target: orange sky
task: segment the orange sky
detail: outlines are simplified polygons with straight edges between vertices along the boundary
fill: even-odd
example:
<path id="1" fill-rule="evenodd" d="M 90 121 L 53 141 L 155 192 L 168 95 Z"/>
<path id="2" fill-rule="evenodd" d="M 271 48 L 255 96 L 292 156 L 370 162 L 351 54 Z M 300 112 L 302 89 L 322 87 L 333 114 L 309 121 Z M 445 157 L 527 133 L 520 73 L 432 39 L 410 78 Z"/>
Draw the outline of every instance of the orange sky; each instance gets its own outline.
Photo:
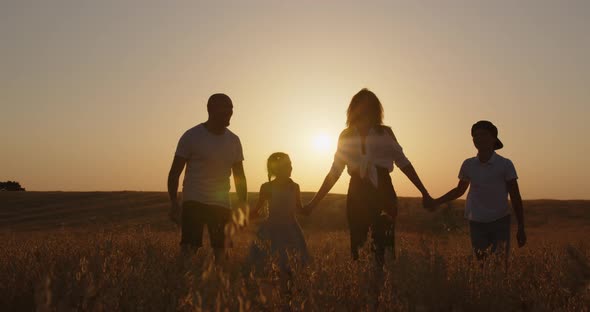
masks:
<path id="1" fill-rule="evenodd" d="M 344 126 L 346 108 L 353 94 L 365 86 L 377 93 L 385 107 L 385 123 L 390 125 L 433 196 L 438 196 L 455 186 L 460 163 L 475 153 L 468 130 L 476 120 L 490 119 L 498 126 L 505 148 L 499 152 L 515 162 L 524 198 L 588 199 L 590 170 L 585 155 L 590 149 L 588 114 L 590 70 L 590 3 L 583 1 L 496 1 L 487 4 L 470 1 L 390 2 L 299 1 L 280 3 L 273 1 L 220 1 L 215 3 L 123 1 L 60 1 L 32 5 L 18 2 L 0 4 L 0 133 L 2 145 L 0 156 L 0 180 L 18 180 L 29 190 L 62 190 L 66 191 L 115 190 L 164 191 L 166 178 L 178 138 L 187 129 L 206 119 L 205 103 L 210 93 L 225 92 L 234 100 L 235 112 L 230 128 L 241 137 L 246 159 L 245 166 L 250 190 L 255 192 L 266 179 L 265 158 L 274 151 L 284 151 L 292 155 L 295 179 L 305 191 L 316 191 L 329 170 L 337 136 Z M 393 180 L 401 197 L 419 194 L 397 169 Z M 332 191 L 345 193 L 348 178 L 345 174 Z"/>

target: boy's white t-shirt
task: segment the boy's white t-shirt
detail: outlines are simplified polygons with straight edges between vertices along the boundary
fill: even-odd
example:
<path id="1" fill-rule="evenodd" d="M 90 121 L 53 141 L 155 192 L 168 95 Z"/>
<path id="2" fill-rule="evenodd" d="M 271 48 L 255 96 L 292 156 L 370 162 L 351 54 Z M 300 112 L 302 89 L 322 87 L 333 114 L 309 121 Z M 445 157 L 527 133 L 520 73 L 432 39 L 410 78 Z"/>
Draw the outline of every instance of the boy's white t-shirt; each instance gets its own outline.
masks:
<path id="1" fill-rule="evenodd" d="M 506 182 L 513 180 L 518 178 L 515 168 L 511 160 L 494 153 L 488 162 L 483 163 L 476 157 L 470 158 L 464 161 L 459 172 L 459 179 L 471 182 L 466 201 L 465 213 L 465 217 L 471 221 L 482 222 L 492 222 L 510 214 L 510 209 L 508 199 L 508 191 Z"/>
<path id="2" fill-rule="evenodd" d="M 244 160 L 242 147 L 238 136 L 226 128 L 223 134 L 217 135 L 208 131 L 202 123 L 184 132 L 179 141 L 175 155 L 187 159 L 187 165 L 183 185 L 183 201 L 196 201 L 205 204 L 231 208 L 229 195 L 231 171 L 233 164 Z"/>

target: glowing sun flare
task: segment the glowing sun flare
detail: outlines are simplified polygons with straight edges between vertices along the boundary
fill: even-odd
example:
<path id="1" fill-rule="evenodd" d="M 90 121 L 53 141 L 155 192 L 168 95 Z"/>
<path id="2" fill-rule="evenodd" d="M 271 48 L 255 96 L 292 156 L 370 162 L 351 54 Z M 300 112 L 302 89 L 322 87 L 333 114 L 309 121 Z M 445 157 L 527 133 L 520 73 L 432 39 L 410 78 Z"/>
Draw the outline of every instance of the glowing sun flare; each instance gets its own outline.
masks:
<path id="1" fill-rule="evenodd" d="M 330 136 L 329 136 L 325 134 L 318 134 L 313 137 L 312 141 L 314 149 L 314 150 L 322 152 L 331 152 L 333 144 L 335 144 Z"/>

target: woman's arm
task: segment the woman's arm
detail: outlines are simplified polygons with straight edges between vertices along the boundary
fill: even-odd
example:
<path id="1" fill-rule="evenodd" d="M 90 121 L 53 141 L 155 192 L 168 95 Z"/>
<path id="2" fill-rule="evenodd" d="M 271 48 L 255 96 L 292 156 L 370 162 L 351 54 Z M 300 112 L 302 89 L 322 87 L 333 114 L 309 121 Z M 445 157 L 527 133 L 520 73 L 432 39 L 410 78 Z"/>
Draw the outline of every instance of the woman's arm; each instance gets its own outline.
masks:
<path id="1" fill-rule="evenodd" d="M 421 193 L 423 197 L 424 196 L 428 195 L 428 192 L 423 184 L 420 179 L 412 164 L 409 164 L 405 166 L 399 169 L 401 169 L 401 170 L 415 186 Z"/>
<path id="2" fill-rule="evenodd" d="M 408 177 L 408 178 L 421 193 L 423 199 L 422 203 L 424 208 L 429 209 L 429 210 L 434 208 L 433 201 L 432 197 L 429 194 L 427 190 L 421 181 L 419 177 L 412 164 L 411 163 L 399 169 Z"/>
<path id="3" fill-rule="evenodd" d="M 340 135 L 338 141 L 338 145 L 337 149 L 332 166 L 329 173 L 326 176 L 320 188 L 313 198 L 305 207 L 305 211 L 309 213 L 314 209 L 317 205 L 328 193 L 339 179 L 346 165 L 343 150 L 343 140 L 345 136 L 345 129 Z"/>
<path id="4" fill-rule="evenodd" d="M 311 201 L 307 204 L 307 208 L 311 210 L 315 208 L 320 201 L 325 197 L 335 184 L 339 178 L 339 176 L 335 176 L 331 171 L 325 178 L 319 190 L 315 195 Z"/>
<path id="5" fill-rule="evenodd" d="M 418 175 L 415 169 L 411 163 L 405 155 L 402 148 L 394 134 L 391 128 L 386 127 L 386 132 L 391 136 L 392 142 L 392 153 L 393 161 L 408 178 L 421 193 L 423 198 L 423 204 L 425 208 L 430 207 L 432 203 L 432 199 L 429 194 Z"/>

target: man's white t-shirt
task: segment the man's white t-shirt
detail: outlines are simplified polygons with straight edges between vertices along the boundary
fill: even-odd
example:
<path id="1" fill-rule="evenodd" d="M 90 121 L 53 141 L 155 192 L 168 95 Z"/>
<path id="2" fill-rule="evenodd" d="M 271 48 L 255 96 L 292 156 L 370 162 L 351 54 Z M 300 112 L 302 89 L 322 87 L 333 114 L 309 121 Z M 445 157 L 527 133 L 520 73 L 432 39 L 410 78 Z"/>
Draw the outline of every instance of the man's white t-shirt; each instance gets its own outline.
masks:
<path id="1" fill-rule="evenodd" d="M 244 160 L 242 147 L 238 136 L 226 128 L 223 134 L 217 135 L 209 132 L 202 123 L 184 132 L 179 141 L 175 155 L 187 159 L 187 165 L 183 185 L 183 201 L 196 201 L 204 204 L 220 206 L 230 208 L 230 199 L 229 195 L 231 171 L 233 164 Z"/>
<path id="2" fill-rule="evenodd" d="M 471 182 L 466 201 L 465 213 L 465 217 L 471 221 L 482 222 L 492 222 L 510 214 L 508 195 L 507 182 L 518 178 L 515 168 L 511 160 L 494 153 L 487 163 L 482 163 L 477 156 L 464 161 L 461 167 L 459 175 L 459 179 Z"/>

